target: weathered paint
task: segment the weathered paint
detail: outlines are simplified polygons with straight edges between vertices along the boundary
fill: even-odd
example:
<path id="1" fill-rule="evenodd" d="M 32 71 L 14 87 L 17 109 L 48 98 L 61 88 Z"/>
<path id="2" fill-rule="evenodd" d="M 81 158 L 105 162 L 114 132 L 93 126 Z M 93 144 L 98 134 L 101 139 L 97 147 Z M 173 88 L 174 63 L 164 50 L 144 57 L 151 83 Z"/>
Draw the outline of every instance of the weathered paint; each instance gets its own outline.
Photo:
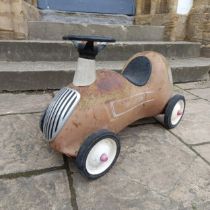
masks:
<path id="1" fill-rule="evenodd" d="M 71 84 L 68 86 L 75 89 L 81 94 L 81 98 L 80 102 L 62 130 L 51 144 L 54 149 L 67 155 L 68 156 L 76 156 L 81 145 L 89 135 L 101 129 L 107 129 L 113 132 L 117 133 L 119 132 L 133 122 L 141 118 L 155 116 L 162 113 L 172 94 L 172 85 L 170 82 L 168 74 L 168 65 L 162 55 L 154 52 L 145 52 L 137 54 L 128 61 L 129 62 L 137 56 L 146 56 L 151 61 L 152 67 L 152 71 L 151 76 L 147 84 L 144 86 L 139 87 L 132 84 L 119 73 L 111 71 L 97 71 L 97 81 L 90 86 L 86 87 L 75 87 Z"/>

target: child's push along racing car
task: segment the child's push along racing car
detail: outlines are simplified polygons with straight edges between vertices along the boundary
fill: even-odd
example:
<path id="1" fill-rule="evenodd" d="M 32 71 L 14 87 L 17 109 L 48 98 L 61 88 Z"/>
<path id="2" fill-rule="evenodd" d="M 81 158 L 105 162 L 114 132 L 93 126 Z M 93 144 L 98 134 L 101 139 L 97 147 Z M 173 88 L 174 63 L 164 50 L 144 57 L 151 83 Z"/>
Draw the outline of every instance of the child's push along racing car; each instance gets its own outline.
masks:
<path id="1" fill-rule="evenodd" d="M 105 69 L 96 71 L 95 62 L 95 58 L 99 52 L 105 47 L 105 42 L 114 42 L 113 38 L 94 36 L 66 36 L 63 40 L 72 40 L 79 53 L 77 68 L 74 77 L 73 82 L 59 91 L 45 111 L 40 121 L 40 127 L 45 137 L 50 144 L 52 148 L 68 156 L 76 158 L 76 163 L 82 174 L 91 179 L 95 179 L 103 175 L 108 172 L 115 162 L 120 152 L 120 142 L 117 133 L 135 121 L 142 118 L 149 117 L 154 117 L 160 114 L 164 114 L 164 124 L 167 129 L 175 128 L 181 120 L 185 109 L 185 100 L 183 96 L 179 95 L 172 96 L 172 81 L 171 70 L 165 58 L 161 55 L 155 52 L 142 52 L 137 54 L 130 58 L 121 73 L 110 71 Z"/>

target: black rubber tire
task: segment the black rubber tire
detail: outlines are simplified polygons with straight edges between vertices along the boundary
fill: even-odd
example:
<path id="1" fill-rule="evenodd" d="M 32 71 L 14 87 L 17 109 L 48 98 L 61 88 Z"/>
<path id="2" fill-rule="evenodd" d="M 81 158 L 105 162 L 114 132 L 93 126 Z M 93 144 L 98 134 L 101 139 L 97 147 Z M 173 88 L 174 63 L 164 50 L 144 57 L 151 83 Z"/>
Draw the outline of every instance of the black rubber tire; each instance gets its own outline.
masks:
<path id="1" fill-rule="evenodd" d="M 165 108 L 164 119 L 164 124 L 165 128 L 170 129 L 175 128 L 180 122 L 184 114 L 185 108 L 186 103 L 185 100 L 184 96 L 180 95 L 176 94 L 178 95 L 173 96 L 169 101 Z M 171 120 L 171 116 L 174 108 L 178 101 L 180 101 L 181 99 L 184 103 L 184 108 L 183 113 L 179 121 L 174 125 L 172 124 Z"/>
<path id="2" fill-rule="evenodd" d="M 93 180 L 98 178 L 106 174 L 112 167 L 115 163 L 119 155 L 120 151 L 120 141 L 118 136 L 114 133 L 107 130 L 99 130 L 88 137 L 85 141 L 80 148 L 80 149 L 76 158 L 76 164 L 82 175 L 89 179 Z M 90 151 L 96 143 L 105 138 L 110 138 L 114 141 L 115 141 L 117 148 L 116 155 L 111 165 L 103 172 L 99 174 L 94 175 L 89 173 L 86 168 L 86 160 L 88 155 Z"/>
<path id="3" fill-rule="evenodd" d="M 43 126 L 44 120 L 48 106 L 42 113 L 40 118 L 39 125 L 41 131 L 43 132 Z"/>

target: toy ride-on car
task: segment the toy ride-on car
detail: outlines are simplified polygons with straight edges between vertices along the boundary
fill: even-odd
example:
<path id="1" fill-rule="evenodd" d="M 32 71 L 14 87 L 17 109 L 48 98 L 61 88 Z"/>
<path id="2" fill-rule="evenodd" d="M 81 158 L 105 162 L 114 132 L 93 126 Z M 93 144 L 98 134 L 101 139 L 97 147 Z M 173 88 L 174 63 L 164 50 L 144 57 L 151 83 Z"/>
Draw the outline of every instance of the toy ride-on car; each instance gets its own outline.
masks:
<path id="1" fill-rule="evenodd" d="M 172 81 L 171 70 L 165 58 L 158 53 L 148 51 L 139 53 L 130 58 L 121 73 L 104 69 L 96 71 L 95 62 L 96 55 L 105 47 L 105 42 L 114 42 L 115 40 L 111 38 L 95 36 L 64 36 L 63 40 L 72 40 L 78 51 L 79 55 L 77 66 L 74 77 L 73 82 L 59 91 L 45 111 L 40 121 L 40 127 L 45 137 L 53 149 L 71 157 L 75 157 L 76 163 L 82 174 L 91 179 L 95 179 L 103 175 L 108 172 L 115 162 L 120 152 L 120 142 L 117 134 L 130 124 L 139 119 L 149 117 L 154 117 L 161 114 L 164 114 L 164 125 L 168 130 L 177 126 L 182 118 L 185 108 L 185 100 L 183 96 L 179 95 L 172 96 L 173 81 Z"/>

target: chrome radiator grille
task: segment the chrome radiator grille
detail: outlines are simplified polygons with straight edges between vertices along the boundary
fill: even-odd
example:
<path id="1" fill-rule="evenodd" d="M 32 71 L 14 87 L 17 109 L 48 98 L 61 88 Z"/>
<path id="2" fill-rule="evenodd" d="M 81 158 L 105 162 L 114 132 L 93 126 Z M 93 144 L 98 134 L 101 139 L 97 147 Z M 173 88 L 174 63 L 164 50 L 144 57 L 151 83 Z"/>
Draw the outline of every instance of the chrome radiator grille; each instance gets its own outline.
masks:
<path id="1" fill-rule="evenodd" d="M 49 141 L 53 140 L 62 128 L 69 117 L 78 103 L 80 99 L 80 94 L 75 90 L 66 87 L 64 88 L 63 88 L 58 92 L 49 106 L 46 111 L 46 113 L 44 116 L 42 129 L 46 139 L 50 140 Z"/>

